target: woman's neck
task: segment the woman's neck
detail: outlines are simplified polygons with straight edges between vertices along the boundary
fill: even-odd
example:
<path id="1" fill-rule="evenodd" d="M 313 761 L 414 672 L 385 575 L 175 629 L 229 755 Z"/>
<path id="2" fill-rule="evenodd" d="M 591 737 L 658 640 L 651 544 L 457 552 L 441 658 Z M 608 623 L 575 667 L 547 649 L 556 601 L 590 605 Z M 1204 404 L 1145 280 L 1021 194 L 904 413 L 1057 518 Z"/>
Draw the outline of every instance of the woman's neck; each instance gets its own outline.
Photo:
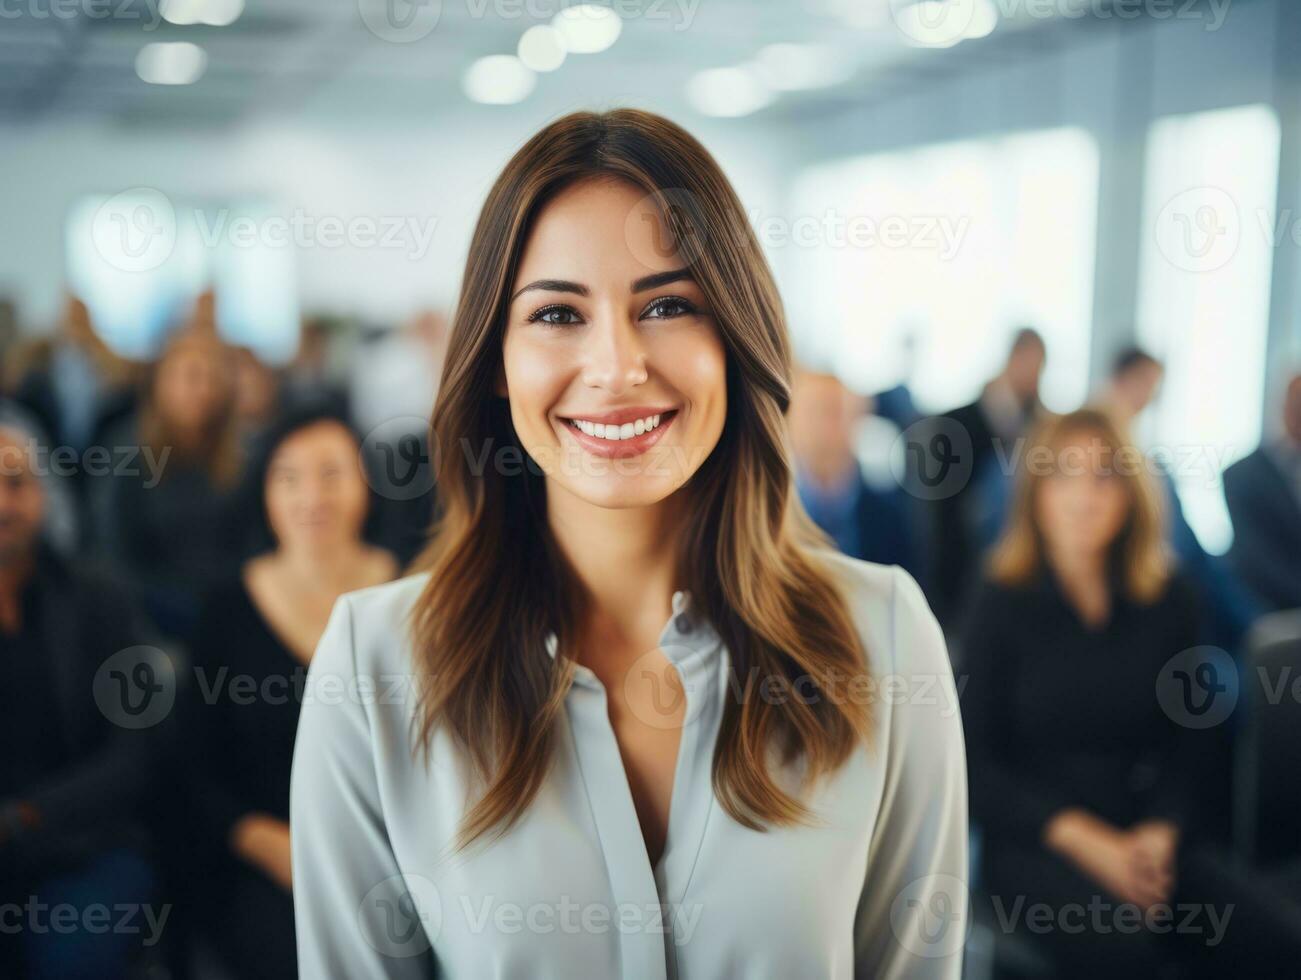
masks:
<path id="1" fill-rule="evenodd" d="M 1082 551 L 1078 549 L 1053 549 L 1049 546 L 1046 557 L 1067 599 L 1086 622 L 1097 624 L 1106 620 L 1110 612 L 1110 604 L 1106 553 Z"/>
<path id="2" fill-rule="evenodd" d="M 364 566 L 359 559 L 367 549 L 362 541 L 346 540 L 326 546 L 313 548 L 282 546 L 274 553 L 274 561 L 283 575 L 298 583 L 329 591 L 346 591 Z"/>
<path id="3" fill-rule="evenodd" d="M 548 523 L 556 544 L 575 572 L 583 588 L 593 616 L 629 636 L 658 625 L 669 615 L 672 593 L 679 587 L 676 579 L 680 536 L 684 520 L 680 491 L 651 507 L 605 508 L 588 503 L 565 490 L 549 487 L 547 497 Z"/>

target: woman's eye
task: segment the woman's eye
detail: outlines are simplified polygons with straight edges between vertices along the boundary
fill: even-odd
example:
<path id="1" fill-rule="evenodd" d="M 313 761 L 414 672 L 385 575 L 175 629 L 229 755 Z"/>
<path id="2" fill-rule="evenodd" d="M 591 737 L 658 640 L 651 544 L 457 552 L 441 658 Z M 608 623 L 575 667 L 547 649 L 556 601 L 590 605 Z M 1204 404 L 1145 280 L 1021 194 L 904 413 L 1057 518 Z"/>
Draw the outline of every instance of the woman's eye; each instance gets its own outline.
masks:
<path id="1" fill-rule="evenodd" d="M 695 312 L 694 306 L 687 300 L 681 297 L 663 297 L 653 301 L 646 309 L 642 316 L 654 318 L 670 318 Z"/>
<path id="2" fill-rule="evenodd" d="M 579 314 L 571 307 L 560 305 L 543 307 L 531 314 L 528 318 L 528 322 L 533 323 L 538 322 L 554 326 L 574 324 L 580 322 Z"/>

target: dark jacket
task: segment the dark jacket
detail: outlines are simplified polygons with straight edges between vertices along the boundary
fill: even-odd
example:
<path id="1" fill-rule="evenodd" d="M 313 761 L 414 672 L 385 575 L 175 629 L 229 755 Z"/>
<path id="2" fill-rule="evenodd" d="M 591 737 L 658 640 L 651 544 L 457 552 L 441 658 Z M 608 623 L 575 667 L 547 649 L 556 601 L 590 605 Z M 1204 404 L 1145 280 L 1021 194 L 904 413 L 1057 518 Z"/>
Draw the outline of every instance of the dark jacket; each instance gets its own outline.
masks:
<path id="1" fill-rule="evenodd" d="M 1301 608 L 1301 503 L 1277 463 L 1262 447 L 1226 469 L 1223 480 L 1226 501 L 1233 522 L 1234 540 L 1228 557 L 1241 578 L 1271 609 Z"/>
<path id="2" fill-rule="evenodd" d="M 36 825 L 26 827 L 0 847 L 6 868 L 20 854 L 22 867 L 64 864 L 133 835 L 145 789 L 156 776 L 154 749 L 158 741 L 158 723 L 165 722 L 175 685 L 170 662 L 159 649 L 148 645 L 152 635 L 116 583 L 97 573 L 75 567 L 42 545 L 29 586 L 37 616 L 34 646 L 46 659 L 50 688 L 31 692 L 40 709 L 57 714 L 62 766 L 0 804 L 9 813 L 18 803 L 38 817 Z M 135 666 L 142 664 L 159 699 L 144 713 L 133 716 L 120 710 L 119 680 L 136 683 L 144 676 Z M 6 746 L 6 751 L 22 751 L 22 746 Z"/>

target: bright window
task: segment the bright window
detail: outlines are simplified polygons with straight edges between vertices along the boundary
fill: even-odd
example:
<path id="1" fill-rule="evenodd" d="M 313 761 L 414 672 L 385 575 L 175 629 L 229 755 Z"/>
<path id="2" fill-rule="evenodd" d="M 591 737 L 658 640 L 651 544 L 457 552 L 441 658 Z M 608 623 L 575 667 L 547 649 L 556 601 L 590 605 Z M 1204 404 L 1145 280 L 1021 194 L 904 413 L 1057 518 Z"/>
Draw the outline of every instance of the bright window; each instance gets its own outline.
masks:
<path id="1" fill-rule="evenodd" d="M 232 343 L 251 347 L 268 363 L 282 363 L 292 356 L 298 344 L 299 320 L 291 236 L 281 233 L 286 222 L 263 204 L 197 206 L 174 201 L 155 189 L 142 187 L 116 194 L 82 198 L 72 206 L 67 223 L 68 276 L 71 289 L 86 302 L 98 331 L 110 347 L 129 358 L 153 357 L 165 332 L 188 315 L 198 295 L 207 288 L 215 289 L 219 332 Z"/>
<path id="2" fill-rule="evenodd" d="M 1041 394 L 1051 409 L 1076 407 L 1087 391 L 1095 241 L 1098 158 L 1095 140 L 1083 129 L 1064 128 L 920 147 L 820 165 L 805 172 L 795 185 L 793 213 L 826 229 L 814 245 L 792 246 L 777 258 L 797 353 L 835 369 L 852 385 L 870 392 L 907 380 L 922 407 L 939 411 L 976 398 L 982 384 L 1000 368 L 1015 328 L 1032 325 L 1044 335 L 1049 355 Z"/>
<path id="3" fill-rule="evenodd" d="M 1219 481 L 1224 466 L 1252 450 L 1260 440 L 1280 137 L 1276 112 L 1261 104 L 1161 118 L 1149 130 L 1137 332 L 1140 341 L 1166 363 L 1164 389 L 1143 427 L 1143 438 L 1168 459 L 1187 520 L 1206 549 L 1219 554 L 1231 544 L 1232 532 Z"/>

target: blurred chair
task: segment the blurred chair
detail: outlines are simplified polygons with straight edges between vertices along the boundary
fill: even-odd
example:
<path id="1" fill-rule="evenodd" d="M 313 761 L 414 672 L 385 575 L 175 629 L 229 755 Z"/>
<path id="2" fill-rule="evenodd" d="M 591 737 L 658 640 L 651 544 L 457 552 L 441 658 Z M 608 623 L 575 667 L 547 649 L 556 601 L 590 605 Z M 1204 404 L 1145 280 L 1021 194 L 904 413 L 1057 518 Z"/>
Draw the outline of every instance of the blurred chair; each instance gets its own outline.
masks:
<path id="1" fill-rule="evenodd" d="M 1301 609 L 1264 616 L 1248 634 L 1244 663 L 1246 675 L 1242 686 L 1247 720 L 1239 744 L 1235 768 L 1235 842 L 1239 855 L 1254 866 L 1275 865 L 1301 856 L 1301 726 L 1301 618 Z"/>

